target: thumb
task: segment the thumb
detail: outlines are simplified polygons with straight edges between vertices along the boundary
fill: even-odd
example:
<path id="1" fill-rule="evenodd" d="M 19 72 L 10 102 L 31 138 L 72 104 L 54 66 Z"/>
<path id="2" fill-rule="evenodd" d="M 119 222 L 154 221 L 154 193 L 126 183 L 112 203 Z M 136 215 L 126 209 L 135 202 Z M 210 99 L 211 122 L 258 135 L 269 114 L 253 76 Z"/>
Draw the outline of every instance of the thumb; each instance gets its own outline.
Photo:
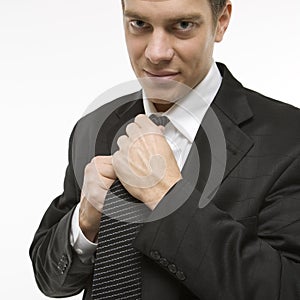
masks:
<path id="1" fill-rule="evenodd" d="M 161 125 L 158 126 L 161 131 L 161 132 L 163 135 L 165 131 L 165 127 Z"/>

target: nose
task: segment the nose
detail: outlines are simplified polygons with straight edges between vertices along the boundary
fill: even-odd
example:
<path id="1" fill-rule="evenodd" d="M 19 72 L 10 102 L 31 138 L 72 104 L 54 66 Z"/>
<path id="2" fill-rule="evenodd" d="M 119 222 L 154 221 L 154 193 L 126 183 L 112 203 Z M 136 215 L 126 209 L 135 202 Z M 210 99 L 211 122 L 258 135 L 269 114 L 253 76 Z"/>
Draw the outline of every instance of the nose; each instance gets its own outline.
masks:
<path id="1" fill-rule="evenodd" d="M 162 62 L 163 61 L 169 61 L 173 58 L 174 54 L 174 50 L 172 47 L 168 34 L 166 33 L 162 30 L 156 30 L 158 31 L 153 31 L 149 40 L 145 51 L 145 55 L 148 60 L 152 63 L 154 64 L 158 64 Z"/>

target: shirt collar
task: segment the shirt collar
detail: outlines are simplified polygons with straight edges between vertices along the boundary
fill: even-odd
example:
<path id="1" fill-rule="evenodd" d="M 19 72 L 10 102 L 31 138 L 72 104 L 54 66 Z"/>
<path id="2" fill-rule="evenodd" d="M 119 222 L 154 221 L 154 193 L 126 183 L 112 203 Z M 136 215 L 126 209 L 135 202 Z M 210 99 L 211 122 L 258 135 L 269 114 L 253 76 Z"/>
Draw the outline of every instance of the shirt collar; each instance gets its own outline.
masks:
<path id="1" fill-rule="evenodd" d="M 163 113 L 158 113 L 153 103 L 147 100 L 147 99 L 143 90 L 143 102 L 145 113 L 148 117 L 152 114 L 163 115 L 167 116 L 176 129 L 179 131 L 192 143 L 196 135 L 204 116 L 211 104 L 220 87 L 222 81 L 222 77 L 215 62 L 213 62 L 211 67 L 205 78 L 193 89 L 193 92 L 189 93 L 187 96 L 180 100 L 168 110 Z"/>

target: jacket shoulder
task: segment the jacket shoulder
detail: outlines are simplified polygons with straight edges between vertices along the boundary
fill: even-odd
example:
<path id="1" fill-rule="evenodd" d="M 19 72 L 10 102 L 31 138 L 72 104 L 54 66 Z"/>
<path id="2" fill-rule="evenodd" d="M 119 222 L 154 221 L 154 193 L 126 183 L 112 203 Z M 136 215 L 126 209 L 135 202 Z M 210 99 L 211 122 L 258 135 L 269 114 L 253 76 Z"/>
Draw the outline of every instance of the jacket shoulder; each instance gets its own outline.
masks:
<path id="1" fill-rule="evenodd" d="M 279 134 L 296 135 L 300 137 L 300 109 L 292 105 L 266 96 L 250 89 L 244 88 L 245 93 L 247 97 L 248 103 L 253 112 L 253 116 L 255 123 L 258 123 L 263 126 L 265 130 L 269 129 L 270 131 L 275 132 Z"/>

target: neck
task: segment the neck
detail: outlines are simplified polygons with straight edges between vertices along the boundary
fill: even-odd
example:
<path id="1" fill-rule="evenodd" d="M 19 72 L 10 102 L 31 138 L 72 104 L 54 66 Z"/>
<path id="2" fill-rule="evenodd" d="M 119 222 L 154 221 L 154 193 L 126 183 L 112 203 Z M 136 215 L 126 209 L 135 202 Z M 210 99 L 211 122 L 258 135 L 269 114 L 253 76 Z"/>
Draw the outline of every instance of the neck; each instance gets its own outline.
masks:
<path id="1" fill-rule="evenodd" d="M 166 112 L 169 108 L 173 106 L 174 103 L 163 104 L 155 103 L 154 102 L 155 109 L 156 107 L 157 112 Z"/>

